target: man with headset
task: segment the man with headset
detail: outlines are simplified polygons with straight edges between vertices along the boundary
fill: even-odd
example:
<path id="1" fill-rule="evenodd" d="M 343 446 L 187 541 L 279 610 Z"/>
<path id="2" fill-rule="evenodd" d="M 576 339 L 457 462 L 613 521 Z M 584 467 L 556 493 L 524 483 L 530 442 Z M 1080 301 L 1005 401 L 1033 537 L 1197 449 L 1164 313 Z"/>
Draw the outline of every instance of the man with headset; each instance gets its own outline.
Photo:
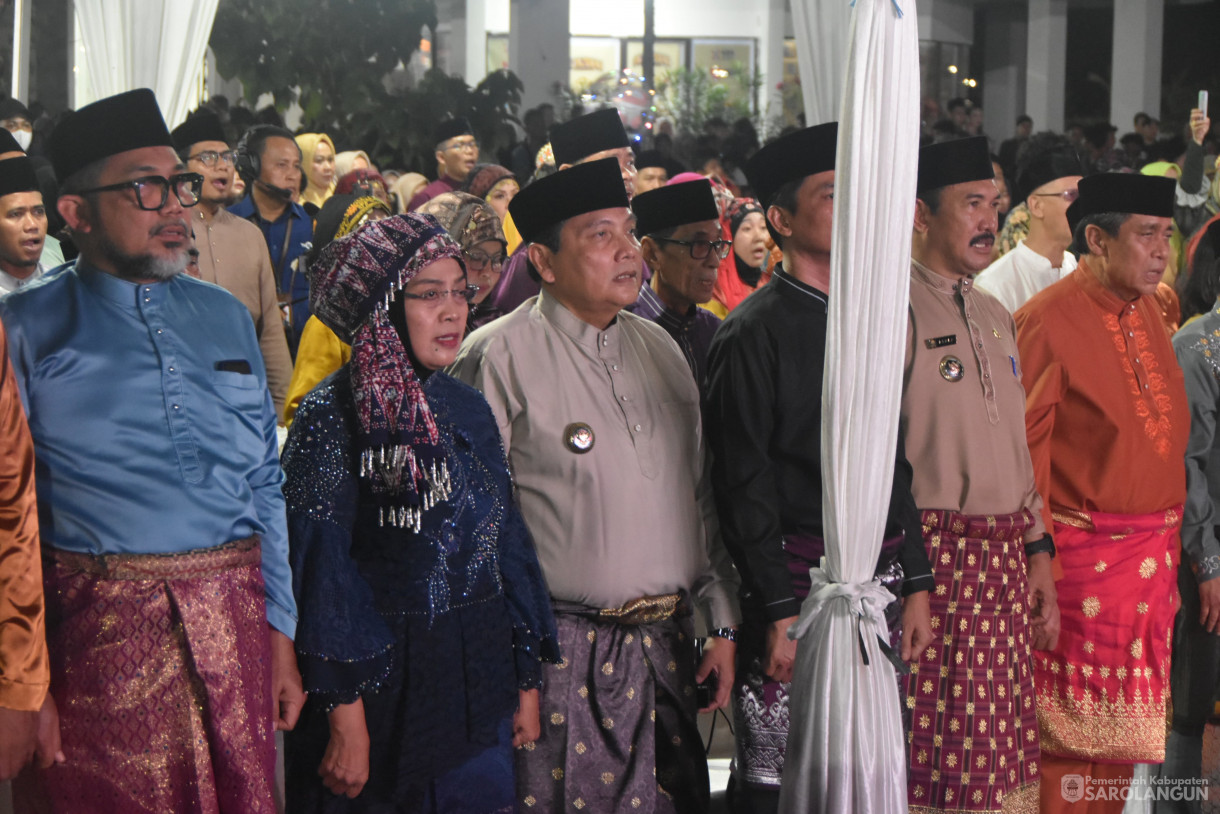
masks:
<path id="1" fill-rule="evenodd" d="M 288 344 L 294 359 L 300 332 L 310 315 L 308 282 L 302 269 L 295 261 L 308 250 L 313 230 L 312 221 L 298 201 L 302 182 L 301 153 L 290 131 L 273 125 L 260 125 L 252 128 L 242 137 L 237 149 L 237 170 L 246 184 L 246 197 L 228 209 L 235 215 L 252 222 L 262 230 L 276 274 L 280 301 L 285 321 L 289 325 Z"/>

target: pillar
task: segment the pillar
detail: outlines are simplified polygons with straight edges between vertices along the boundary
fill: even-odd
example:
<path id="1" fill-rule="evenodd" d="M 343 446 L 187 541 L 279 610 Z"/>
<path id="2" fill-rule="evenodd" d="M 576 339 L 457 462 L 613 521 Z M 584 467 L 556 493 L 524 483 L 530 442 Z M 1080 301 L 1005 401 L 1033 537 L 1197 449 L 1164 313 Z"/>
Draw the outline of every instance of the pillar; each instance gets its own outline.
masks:
<path id="1" fill-rule="evenodd" d="M 1038 132 L 1046 130 L 1064 131 L 1067 34 L 1067 0 L 1029 0 L 1028 25 L 1028 42 L 1026 51 L 1025 104 L 1024 112 L 1034 120 L 1034 130 Z"/>
<path id="2" fill-rule="evenodd" d="M 544 102 L 556 104 L 557 111 L 562 109 L 555 94 L 556 83 L 567 87 L 570 75 L 570 17 L 569 0 L 511 0 L 510 15 L 509 60 L 511 68 L 523 82 L 521 110 L 527 110 Z"/>
<path id="3" fill-rule="evenodd" d="M 1016 118 L 1024 112 L 1026 94 L 1027 20 L 1023 6 L 994 4 L 980 10 L 983 15 L 982 67 L 984 130 L 992 139 L 997 150 L 1003 140 L 1012 136 Z"/>
<path id="4" fill-rule="evenodd" d="M 1163 38 L 1164 32 L 1164 0 L 1114 0 L 1113 65 L 1111 75 L 1111 94 L 1110 121 L 1124 134 L 1132 129 L 1134 115 L 1139 112 L 1146 112 L 1155 118 L 1160 118 Z"/>
<path id="5" fill-rule="evenodd" d="M 761 67 L 762 81 L 758 103 L 765 122 L 781 115 L 783 110 L 782 92 L 777 88 L 783 77 L 784 46 L 787 8 L 786 0 L 768 0 L 766 5 L 764 27 L 764 36 L 760 39 L 758 63 Z"/>

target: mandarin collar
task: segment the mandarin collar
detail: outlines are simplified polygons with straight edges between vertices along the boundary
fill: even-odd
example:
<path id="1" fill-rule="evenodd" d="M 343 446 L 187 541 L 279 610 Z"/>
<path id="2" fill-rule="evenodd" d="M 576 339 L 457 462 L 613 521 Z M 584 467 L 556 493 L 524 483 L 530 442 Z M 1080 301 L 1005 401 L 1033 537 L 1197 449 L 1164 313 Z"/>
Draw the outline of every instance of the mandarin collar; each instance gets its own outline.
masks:
<path id="1" fill-rule="evenodd" d="M 1069 276 L 1075 279 L 1088 296 L 1096 302 L 1105 312 L 1116 315 L 1121 315 L 1124 310 L 1134 310 L 1141 297 L 1131 301 L 1124 301 L 1102 284 L 1098 276 L 1089 263 L 1087 257 L 1083 257 L 1079 260 L 1076 272 Z"/>
<path id="2" fill-rule="evenodd" d="M 617 343 L 620 330 L 617 316 L 605 330 L 601 330 L 579 318 L 544 289 L 538 294 L 538 308 L 544 317 L 577 343 L 588 348 L 597 349 L 612 342 Z"/>
<path id="3" fill-rule="evenodd" d="M 974 284 L 974 276 L 967 276 L 954 280 L 938 273 L 913 258 L 911 259 L 912 277 L 918 281 L 938 292 L 949 296 L 953 296 L 959 293 L 964 296 L 972 291 Z"/>
<path id="4" fill-rule="evenodd" d="M 138 310 L 142 301 L 146 303 L 161 302 L 167 297 L 176 277 L 169 280 L 147 283 L 138 283 L 122 279 L 78 259 L 74 272 L 88 289 L 98 296 L 128 310 Z"/>

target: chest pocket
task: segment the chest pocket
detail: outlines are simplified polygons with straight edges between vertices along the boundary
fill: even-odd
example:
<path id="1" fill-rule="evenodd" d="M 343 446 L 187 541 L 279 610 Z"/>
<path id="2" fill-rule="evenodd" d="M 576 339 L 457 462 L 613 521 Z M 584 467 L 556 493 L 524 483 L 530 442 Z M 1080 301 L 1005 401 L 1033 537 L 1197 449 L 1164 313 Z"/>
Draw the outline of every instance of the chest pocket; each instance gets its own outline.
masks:
<path id="1" fill-rule="evenodd" d="M 263 405 L 263 389 L 256 374 L 230 371 L 212 371 L 210 379 L 214 391 L 227 403 L 239 411 L 253 413 L 245 417 L 256 422 Z"/>

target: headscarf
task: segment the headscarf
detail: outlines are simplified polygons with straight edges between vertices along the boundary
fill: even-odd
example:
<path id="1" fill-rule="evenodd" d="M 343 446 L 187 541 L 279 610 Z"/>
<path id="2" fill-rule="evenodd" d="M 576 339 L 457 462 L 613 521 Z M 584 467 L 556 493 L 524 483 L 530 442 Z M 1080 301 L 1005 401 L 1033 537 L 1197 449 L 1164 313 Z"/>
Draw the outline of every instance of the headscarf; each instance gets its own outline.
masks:
<path id="1" fill-rule="evenodd" d="M 504 248 L 507 242 L 498 216 L 490 204 L 473 195 L 462 192 L 450 192 L 439 195 L 426 202 L 416 209 L 416 213 L 432 215 L 452 237 L 459 242 L 463 250 L 469 251 L 485 241 L 499 241 Z"/>
<path id="2" fill-rule="evenodd" d="M 461 188 L 461 192 L 466 192 L 480 199 L 484 200 L 501 181 L 508 179 L 517 181 L 515 174 L 503 166 L 492 164 L 479 164 L 473 168 L 465 183 Z"/>
<path id="3" fill-rule="evenodd" d="M 336 193 L 329 198 L 316 215 L 312 244 L 306 259 L 307 265 L 314 263 L 322 251 L 335 239 L 347 236 L 364 224 L 369 215 L 375 211 L 382 211 L 386 216 L 393 214 L 385 203 L 375 197 Z"/>
<path id="4" fill-rule="evenodd" d="M 428 184 L 428 179 L 420 173 L 410 172 L 404 174 L 394 182 L 391 188 L 398 214 L 405 214 L 407 205 L 417 192 L 424 186 Z"/>
<path id="5" fill-rule="evenodd" d="M 324 189 L 313 182 L 309 173 L 318 144 L 324 142 L 328 145 L 334 154 L 335 150 L 334 143 L 328 135 L 323 133 L 306 133 L 295 136 L 295 140 L 301 152 L 302 171 L 307 181 L 307 186 L 300 199 L 302 204 L 311 203 L 319 207 L 335 192 L 335 180 L 340 175 L 337 169 L 328 187 Z"/>
<path id="6" fill-rule="evenodd" d="M 360 451 L 360 475 L 369 482 L 381 523 L 419 531 L 422 512 L 450 496 L 450 473 L 433 415 L 404 343 L 410 340 L 396 331 L 389 313 L 390 306 L 401 307 L 398 294 L 421 269 L 445 257 L 461 261 L 461 250 L 434 217 L 412 213 L 365 224 L 350 235 L 333 241 L 309 267 L 312 312 L 352 348 L 351 377 L 358 424 L 355 441 Z"/>
<path id="7" fill-rule="evenodd" d="M 754 278 L 756 283 L 752 285 L 743 280 L 739 268 L 740 261 L 735 251 L 731 251 L 721 262 L 713 291 L 713 299 L 723 305 L 727 311 L 731 311 L 755 289 L 763 270 L 759 268 Z M 763 214 L 763 209 L 755 199 L 742 197 L 728 200 L 722 212 L 723 239 L 733 242 L 736 233 L 748 215 L 752 213 Z"/>
<path id="8" fill-rule="evenodd" d="M 366 152 L 359 150 L 353 151 L 344 151 L 336 155 L 336 178 L 340 178 L 346 175 L 354 169 L 354 162 L 357 157 L 363 158 L 370 170 L 377 173 L 377 169 Z"/>
<path id="9" fill-rule="evenodd" d="M 383 177 L 373 169 L 355 169 L 339 177 L 335 189 L 336 194 L 352 194 L 356 185 L 362 183 L 369 185 L 379 184 L 384 195 L 388 200 L 389 194 L 389 188 Z"/>

